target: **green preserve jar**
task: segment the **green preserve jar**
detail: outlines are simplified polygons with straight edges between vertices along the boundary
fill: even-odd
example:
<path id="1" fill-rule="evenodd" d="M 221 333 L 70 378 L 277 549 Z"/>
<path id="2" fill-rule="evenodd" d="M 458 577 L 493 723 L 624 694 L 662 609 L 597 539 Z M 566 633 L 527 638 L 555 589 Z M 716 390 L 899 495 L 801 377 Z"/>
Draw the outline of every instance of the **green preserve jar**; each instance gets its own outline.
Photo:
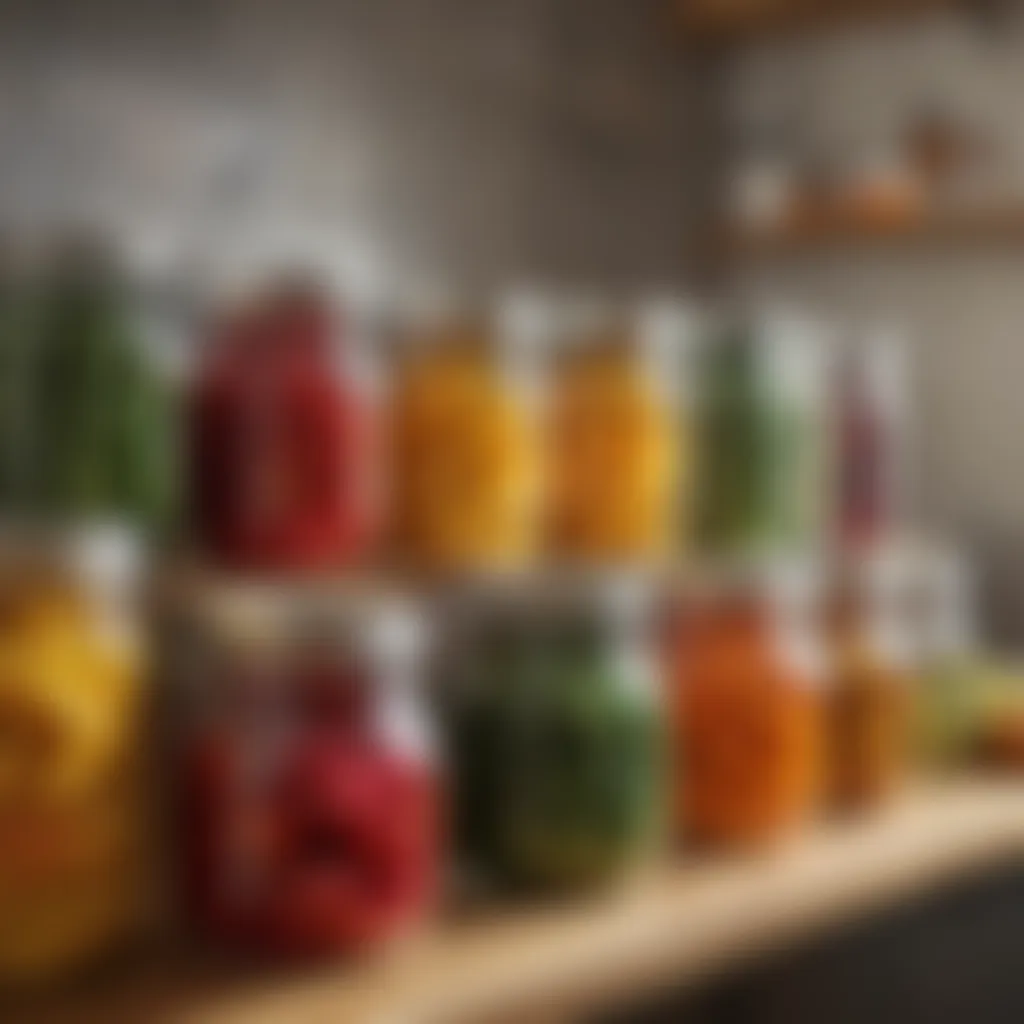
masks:
<path id="1" fill-rule="evenodd" d="M 663 820 L 663 743 L 654 667 L 646 652 L 646 617 L 640 590 L 619 583 L 593 583 L 525 586 L 469 603 L 470 611 L 456 617 L 455 636 L 444 662 L 455 785 L 455 817 L 463 864 L 471 877 L 491 884 L 549 890 L 569 890 L 611 882 L 643 859 L 660 834 Z"/>
<path id="2" fill-rule="evenodd" d="M 697 531 L 701 550 L 712 555 L 758 555 L 805 551 L 820 539 L 824 512 L 824 427 L 820 340 L 807 322 L 775 316 L 748 320 L 727 326 L 703 345 L 698 356 L 696 388 L 697 502 Z"/>
<path id="3" fill-rule="evenodd" d="M 31 523 L 45 522 L 67 525 L 113 522 L 128 526 L 161 528 L 169 524 L 175 504 L 175 426 L 171 383 L 162 364 L 168 353 L 156 350 L 142 320 L 145 311 L 132 281 L 104 244 L 76 236 L 35 254 L 26 265 L 0 272 L 0 513 Z"/>

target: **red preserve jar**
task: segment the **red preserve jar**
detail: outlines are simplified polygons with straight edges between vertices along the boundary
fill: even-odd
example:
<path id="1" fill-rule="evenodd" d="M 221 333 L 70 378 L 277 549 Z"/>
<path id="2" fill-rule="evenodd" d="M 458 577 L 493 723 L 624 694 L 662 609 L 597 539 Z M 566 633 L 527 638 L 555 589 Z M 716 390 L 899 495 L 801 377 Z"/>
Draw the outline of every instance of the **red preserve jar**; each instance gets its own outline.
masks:
<path id="1" fill-rule="evenodd" d="M 189 441 L 192 519 L 203 554 L 236 569 L 307 570 L 350 564 L 364 556 L 376 533 L 375 428 L 369 389 L 356 372 L 355 354 L 349 347 L 336 360 L 333 316 L 323 296 L 310 288 L 292 286 L 272 292 L 220 326 L 199 369 L 192 392 Z"/>
<path id="2" fill-rule="evenodd" d="M 316 957 L 373 947 L 410 929 L 428 912 L 437 891 L 440 820 L 437 779 L 428 732 L 411 679 L 415 661 L 409 630 L 412 619 L 397 609 L 374 602 L 370 607 L 284 609 L 291 599 L 234 597 L 225 619 L 224 608 L 192 636 L 190 677 L 200 709 L 181 746 L 181 829 L 185 899 L 193 920 L 205 934 L 235 949 L 289 959 Z"/>
<path id="3" fill-rule="evenodd" d="M 836 398 L 837 436 L 836 462 L 838 539 L 844 548 L 856 552 L 875 547 L 893 534 L 899 523 L 907 466 L 906 437 L 906 365 L 903 350 L 887 335 L 879 335 L 846 352 L 840 363 Z"/>

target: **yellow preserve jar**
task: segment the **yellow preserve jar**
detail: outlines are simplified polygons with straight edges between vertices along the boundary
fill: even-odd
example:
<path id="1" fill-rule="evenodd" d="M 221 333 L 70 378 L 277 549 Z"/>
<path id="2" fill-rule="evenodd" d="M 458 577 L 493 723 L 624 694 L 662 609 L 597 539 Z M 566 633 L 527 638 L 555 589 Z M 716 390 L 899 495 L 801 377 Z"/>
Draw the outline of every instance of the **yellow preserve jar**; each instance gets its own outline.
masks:
<path id="1" fill-rule="evenodd" d="M 20 554 L 15 565 L 5 558 L 0 577 L 0 917 L 0 989 L 41 981 L 83 966 L 140 925 L 146 896 L 141 780 L 142 652 L 130 607 L 121 602 L 125 550 L 110 537 L 94 537 L 42 560 Z"/>
<path id="2" fill-rule="evenodd" d="M 399 362 L 392 393 L 392 499 L 394 540 L 401 563 L 432 572 L 457 572 L 511 568 L 526 562 L 534 550 L 540 473 L 536 422 L 527 388 L 493 332 L 477 323 L 466 321 L 433 329 L 410 340 Z"/>
<path id="3" fill-rule="evenodd" d="M 549 527 L 552 548 L 563 558 L 588 562 L 652 562 L 664 556 L 676 532 L 676 489 L 681 467 L 674 406 L 665 386 L 671 375 L 659 372 L 658 352 L 640 330 L 608 325 L 590 333 L 568 338 L 556 361 L 549 421 L 550 492 Z"/>

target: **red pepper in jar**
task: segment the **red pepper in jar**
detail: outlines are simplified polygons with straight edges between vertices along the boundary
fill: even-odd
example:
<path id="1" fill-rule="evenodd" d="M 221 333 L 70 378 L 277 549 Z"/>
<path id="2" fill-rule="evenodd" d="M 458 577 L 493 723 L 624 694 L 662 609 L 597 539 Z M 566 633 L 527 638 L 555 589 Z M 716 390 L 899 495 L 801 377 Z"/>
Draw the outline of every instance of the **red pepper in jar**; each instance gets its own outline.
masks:
<path id="1" fill-rule="evenodd" d="M 873 545 L 893 529 L 899 512 L 904 458 L 902 428 L 905 400 L 903 368 L 899 350 L 884 338 L 877 338 L 848 353 L 842 363 L 837 398 L 838 531 L 840 541 L 849 548 L 858 549 Z"/>
<path id="2" fill-rule="evenodd" d="M 337 372 L 332 351 L 333 322 L 325 303 L 313 292 L 295 289 L 274 293 L 222 328 L 200 370 L 192 395 L 190 451 L 193 520 L 203 550 L 221 563 L 244 569 L 312 569 L 354 562 L 364 555 L 377 529 L 374 502 L 374 425 L 369 400 L 356 383 Z"/>
<path id="3" fill-rule="evenodd" d="M 434 775 L 426 763 L 389 743 L 368 721 L 368 702 L 354 698 L 354 680 L 340 676 L 335 681 L 343 698 L 330 707 L 322 702 L 328 681 L 321 668 L 308 689 L 301 678 L 293 678 L 297 699 L 283 729 L 279 714 L 271 723 L 225 723 L 192 743 L 186 769 L 187 868 L 192 910 L 207 931 L 243 948 L 289 957 L 312 957 L 376 945 L 418 918 L 433 900 L 437 880 L 438 809 Z M 318 696 L 312 705 L 303 696 L 309 688 Z"/>

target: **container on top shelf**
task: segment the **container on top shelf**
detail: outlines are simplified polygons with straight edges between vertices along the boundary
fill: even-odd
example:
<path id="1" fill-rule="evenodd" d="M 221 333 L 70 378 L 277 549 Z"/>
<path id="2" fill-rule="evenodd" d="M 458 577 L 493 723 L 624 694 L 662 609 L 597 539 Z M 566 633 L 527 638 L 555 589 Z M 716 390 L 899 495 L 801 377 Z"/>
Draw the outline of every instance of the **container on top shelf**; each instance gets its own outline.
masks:
<path id="1" fill-rule="evenodd" d="M 614 882 L 650 855 L 665 822 L 662 718 L 656 662 L 651 658 L 647 588 L 638 580 L 602 575 L 518 580 L 502 588 L 469 593 L 451 609 L 448 634 L 438 666 L 453 761 L 454 809 L 460 859 L 467 880 L 481 885 L 571 892 Z"/>
<path id="2" fill-rule="evenodd" d="M 773 841 L 805 823 L 815 810 L 824 791 L 824 667 L 817 629 L 818 585 L 813 572 L 803 565 L 783 565 L 717 572 L 693 579 L 676 597 L 667 622 L 667 655 L 674 753 L 675 820 L 678 834 L 704 844 L 751 846 Z"/>
<path id="3" fill-rule="evenodd" d="M 677 485 L 685 470 L 677 448 L 685 439 L 677 432 L 675 372 L 679 346 L 683 343 L 679 322 L 670 321 L 664 310 L 646 309 L 646 317 L 582 306 L 565 311 L 554 356 L 548 442 L 548 528 L 550 547 L 555 557 L 577 563 L 641 565 L 667 561 L 674 550 L 679 515 Z"/>
<path id="4" fill-rule="evenodd" d="M 541 473 L 538 403 L 532 347 L 502 320 L 465 311 L 442 301 L 401 327 L 392 381 L 390 434 L 392 443 L 391 532 L 396 559 L 405 567 L 440 574 L 503 570 L 521 566 L 534 556 L 538 540 Z"/>
<path id="5" fill-rule="evenodd" d="M 56 976 L 82 970 L 147 928 L 152 887 L 148 839 L 153 822 L 144 809 L 146 699 L 143 686 L 146 663 L 136 590 L 142 565 L 139 539 L 120 529 L 103 528 L 22 536 L 7 532 L 0 542 L 0 598 L 4 611 L 0 628 L 0 923 L 0 988 L 53 981 Z"/>
<path id="6" fill-rule="evenodd" d="M 188 425 L 190 507 L 192 524 L 201 552 L 218 564 L 237 570 L 308 571 L 335 569 L 364 563 L 373 550 L 379 523 L 380 460 L 375 395 L 364 359 L 344 320 L 339 321 L 327 291 L 306 280 L 291 279 L 266 288 L 221 318 L 201 354 L 191 390 Z"/>
<path id="7" fill-rule="evenodd" d="M 840 351 L 834 367 L 831 394 L 834 415 L 835 527 L 839 544 L 844 548 L 861 550 L 895 535 L 905 501 L 907 462 L 907 412 L 906 355 L 897 338 L 889 332 L 875 332 Z"/>
<path id="8" fill-rule="evenodd" d="M 696 527 L 701 552 L 713 557 L 757 557 L 807 553 L 820 546 L 824 524 L 826 443 L 822 370 L 823 338 L 811 321 L 775 312 L 744 317 L 721 325 L 703 342 L 696 357 L 695 392 L 695 427 L 697 448 Z"/>
<path id="9" fill-rule="evenodd" d="M 0 498 L 6 520 L 66 525 L 112 521 L 153 526 L 165 526 L 174 510 L 177 484 L 171 383 L 142 328 L 141 307 L 129 281 L 108 250 L 92 239 L 78 238 L 39 248 L 28 262 L 7 263 L 0 275 L 0 360 L 3 382 L 0 388 Z"/>
<path id="10" fill-rule="evenodd" d="M 177 825 L 186 908 L 198 932 L 229 950 L 292 960 L 355 952 L 397 939 L 421 923 L 437 897 L 442 835 L 437 754 L 419 690 L 422 636 L 418 619 L 407 604 L 385 592 L 320 590 L 306 586 L 300 590 L 243 586 L 211 587 L 179 617 L 173 680 L 184 707 L 174 761 L 179 787 Z"/>

